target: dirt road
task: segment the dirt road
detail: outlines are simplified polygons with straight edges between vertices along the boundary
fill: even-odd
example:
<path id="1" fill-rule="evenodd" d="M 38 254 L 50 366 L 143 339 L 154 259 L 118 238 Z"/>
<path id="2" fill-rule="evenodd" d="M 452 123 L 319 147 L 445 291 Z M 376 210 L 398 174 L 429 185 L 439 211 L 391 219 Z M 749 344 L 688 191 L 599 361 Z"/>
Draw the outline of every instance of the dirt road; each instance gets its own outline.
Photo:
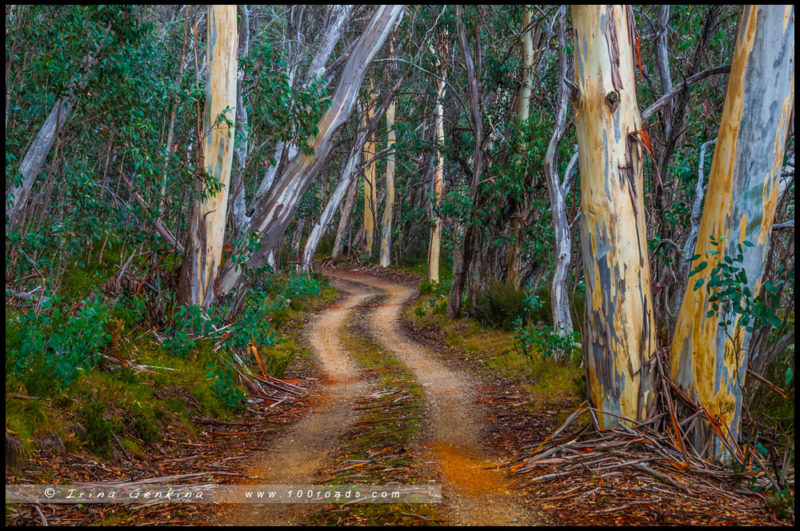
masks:
<path id="1" fill-rule="evenodd" d="M 409 367 L 423 388 L 426 414 L 424 444 L 428 451 L 431 473 L 442 479 L 445 517 L 451 525 L 529 525 L 543 522 L 520 503 L 510 484 L 491 459 L 481 443 L 482 414 L 473 397 L 473 384 L 466 375 L 448 368 L 402 331 L 400 324 L 401 305 L 416 293 L 414 289 L 401 284 L 364 275 L 338 271 L 327 271 L 336 289 L 347 294 L 343 302 L 326 310 L 310 325 L 307 337 L 324 373 L 322 393 L 311 413 L 276 440 L 271 450 L 256 458 L 250 474 L 252 479 L 263 484 L 312 484 L 325 459 L 337 445 L 337 441 L 354 417 L 354 400 L 366 390 L 359 368 L 340 343 L 339 334 L 349 312 L 379 291 L 387 292 L 389 298 L 369 314 L 369 330 L 374 339 Z M 309 504 L 264 504 L 260 505 L 239 505 L 219 523 L 223 525 L 301 525 L 309 513 L 319 507 Z"/>
<path id="2" fill-rule="evenodd" d="M 337 440 L 354 416 L 353 409 L 355 398 L 364 391 L 365 385 L 360 376 L 359 369 L 339 341 L 339 332 L 349 312 L 372 294 L 367 288 L 353 291 L 350 284 L 333 281 L 338 292 L 348 294 L 342 302 L 327 309 L 310 325 L 307 336 L 314 354 L 322 367 L 323 377 L 323 391 L 309 414 L 277 439 L 270 450 L 256 457 L 250 474 L 251 478 L 261 484 L 283 485 L 314 484 L 315 474 L 320 468 L 325 458 L 336 446 Z M 234 514 L 224 518 L 219 525 L 300 525 L 308 513 L 318 508 L 312 504 L 243 504 L 236 506 Z"/>
<path id="3" fill-rule="evenodd" d="M 443 479 L 443 494 L 446 511 L 452 525 L 529 525 L 537 523 L 537 517 L 518 502 L 519 497 L 501 472 L 495 469 L 496 464 L 490 459 L 481 444 L 481 413 L 474 401 L 471 382 L 465 374 L 452 370 L 437 360 L 419 344 L 405 334 L 400 325 L 401 305 L 415 295 L 416 290 L 405 285 L 369 276 L 327 271 L 332 277 L 344 279 L 387 292 L 390 297 L 370 315 L 370 327 L 373 337 L 410 368 L 424 389 L 427 414 L 427 432 L 426 443 L 430 448 L 435 465 L 441 470 Z"/>

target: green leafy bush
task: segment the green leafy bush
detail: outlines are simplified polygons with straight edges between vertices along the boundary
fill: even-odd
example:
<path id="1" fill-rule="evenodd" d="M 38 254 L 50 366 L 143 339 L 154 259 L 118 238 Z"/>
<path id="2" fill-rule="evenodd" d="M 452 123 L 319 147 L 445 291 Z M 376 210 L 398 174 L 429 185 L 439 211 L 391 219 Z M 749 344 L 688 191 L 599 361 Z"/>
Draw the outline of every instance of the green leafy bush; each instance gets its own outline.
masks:
<path id="1" fill-rule="evenodd" d="M 476 316 L 480 322 L 489 326 L 506 330 L 513 330 L 515 318 L 524 318 L 526 307 L 526 292 L 505 283 L 493 282 L 483 294 L 479 296 L 476 306 Z"/>
<path id="2" fill-rule="evenodd" d="M 65 316 L 58 307 L 52 307 L 61 300 L 53 294 L 42 306 L 42 311 L 32 310 L 21 316 L 20 320 L 24 328 L 20 335 L 21 340 L 18 346 L 9 352 L 7 368 L 22 379 L 30 393 L 40 396 L 48 395 L 67 386 L 78 377 L 80 373 L 96 365 L 101 356 L 101 349 L 112 339 L 105 329 L 109 317 L 107 308 L 98 298 L 83 300 L 84 305 L 75 315 Z"/>
<path id="3" fill-rule="evenodd" d="M 208 367 L 211 371 L 205 376 L 212 380 L 211 389 L 214 394 L 226 408 L 232 409 L 236 409 L 240 406 L 246 395 L 243 389 L 236 383 L 234 371 L 226 367 L 221 367 L 212 364 Z"/>
<path id="4" fill-rule="evenodd" d="M 107 406 L 101 403 L 95 402 L 90 402 L 83 407 L 81 412 L 86 424 L 86 436 L 89 448 L 99 454 L 107 454 L 109 449 L 109 445 L 115 431 L 120 431 L 118 423 L 110 421 L 106 417 Z"/>

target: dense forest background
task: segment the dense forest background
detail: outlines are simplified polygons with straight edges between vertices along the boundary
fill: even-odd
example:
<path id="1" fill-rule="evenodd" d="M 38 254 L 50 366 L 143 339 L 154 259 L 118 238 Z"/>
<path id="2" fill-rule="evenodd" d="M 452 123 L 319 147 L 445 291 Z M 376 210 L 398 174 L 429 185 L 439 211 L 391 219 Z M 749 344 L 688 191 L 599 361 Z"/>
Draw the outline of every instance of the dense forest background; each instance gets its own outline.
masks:
<path id="1" fill-rule="evenodd" d="M 31 397 L 73 396 L 75 386 L 113 387 L 129 370 L 115 370 L 144 331 L 156 342 L 149 346 L 188 364 L 199 347 L 202 368 L 183 385 L 203 389 L 201 400 L 215 411 L 242 408 L 251 391 L 241 367 L 256 362 L 274 376 L 283 376 L 290 358 L 276 337 L 281 323 L 299 301 L 326 293 L 319 266 L 404 268 L 422 275 L 423 313 L 471 318 L 511 333 L 520 353 L 586 372 L 585 393 L 611 411 L 644 421 L 649 406 L 641 403 L 627 411 L 624 396 L 645 396 L 638 370 L 607 376 L 603 371 L 626 365 L 620 354 L 598 348 L 598 331 L 620 337 L 620 351 L 658 354 L 681 388 L 733 428 L 731 437 L 710 420 L 689 437 L 704 456 L 730 456 L 737 444 L 757 450 L 779 475 L 793 440 L 794 344 L 794 173 L 793 52 L 783 75 L 772 70 L 779 60 L 747 67 L 776 87 L 790 87 L 791 96 L 761 91 L 782 112 L 778 134 L 765 127 L 729 144 L 724 130 L 745 130 L 749 122 L 727 122 L 726 101 L 736 89 L 737 37 L 748 41 L 743 6 L 634 6 L 597 20 L 568 7 L 508 5 L 427 6 L 230 6 L 226 12 L 199 6 L 74 6 L 6 5 L 6 410 L 12 435 L 30 446 L 43 417 L 31 416 Z M 597 101 L 622 121 L 604 123 L 593 108 L 584 69 L 596 68 L 584 38 L 617 25 L 630 33 L 614 30 L 613 90 Z M 683 338 L 707 341 L 683 316 L 709 312 L 734 347 L 708 346 L 708 383 L 699 383 L 676 365 Z M 733 159 L 732 168 L 767 152 L 743 139 L 767 137 L 772 190 L 745 197 L 733 168 L 729 185 L 712 185 L 716 157 Z M 631 167 L 630 186 L 622 189 L 634 207 L 589 202 L 602 186 L 603 164 Z M 740 218 L 713 221 L 708 211 L 725 211 L 722 190 L 732 190 L 731 200 L 756 229 L 739 232 Z M 748 60 L 758 61 L 762 48 L 782 49 L 785 43 L 752 21 L 755 46 Z M 629 147 L 618 153 L 591 135 L 621 127 Z M 635 227 L 622 241 L 591 231 L 604 224 Z M 622 264 L 617 277 L 589 267 L 607 255 Z M 84 418 L 97 418 L 89 390 L 87 405 L 71 406 Z M 700 309 L 686 309 L 687 294 L 706 293 Z M 90 445 L 98 450 L 113 444 L 112 436 L 96 435 Z M 746 108 L 757 99 L 743 87 L 737 101 Z M 794 13 L 791 9 L 788 49 L 793 50 Z M 140 419 L 151 416 L 147 403 L 137 406 Z M 741 377 L 720 376 L 723 365 Z M 706 230 L 706 215 L 721 231 Z M 624 293 L 607 299 L 613 284 Z M 613 394 L 624 404 L 609 405 Z"/>

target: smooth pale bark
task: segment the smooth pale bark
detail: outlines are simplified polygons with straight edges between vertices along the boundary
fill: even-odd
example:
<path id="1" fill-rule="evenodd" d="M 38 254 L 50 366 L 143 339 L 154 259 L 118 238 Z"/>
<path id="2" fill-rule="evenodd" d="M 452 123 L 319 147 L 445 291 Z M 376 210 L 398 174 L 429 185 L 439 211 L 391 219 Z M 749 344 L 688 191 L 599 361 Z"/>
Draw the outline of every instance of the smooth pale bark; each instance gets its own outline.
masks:
<path id="1" fill-rule="evenodd" d="M 225 117 L 232 122 L 235 116 L 229 110 L 236 108 L 237 80 L 237 50 L 238 46 L 237 9 L 235 5 L 214 5 L 208 7 L 207 61 L 208 65 L 205 106 L 203 116 L 203 163 L 207 174 L 223 187 L 212 197 L 207 192 L 205 199 L 199 197 L 195 199 L 185 246 L 177 301 L 183 305 L 201 305 L 208 308 L 215 298 L 213 288 L 221 261 L 229 191 L 229 186 L 234 147 L 234 129 L 224 120 L 217 119 L 225 109 L 229 109 Z"/>
<path id="2" fill-rule="evenodd" d="M 350 54 L 344 67 L 341 79 L 331 99 L 331 104 L 317 125 L 319 133 L 307 141 L 313 150 L 311 154 L 301 153 L 288 164 L 281 178 L 272 191 L 255 203 L 251 228 L 261 234 L 261 247 L 246 261 L 246 268 L 260 267 L 270 252 L 278 247 L 300 199 L 327 158 L 332 146 L 331 137 L 349 118 L 356 100 L 360 86 L 367 68 L 375 55 L 382 46 L 404 9 L 402 5 L 383 5 L 378 7 Z M 242 273 L 242 267 L 230 259 L 221 272 L 217 284 L 219 294 L 227 294 L 236 286 Z"/>
<path id="3" fill-rule="evenodd" d="M 243 100 L 242 83 L 244 76 L 244 71 L 238 68 L 237 75 L 236 110 L 236 118 L 237 134 L 239 134 L 239 141 L 235 143 L 234 150 L 237 171 L 232 180 L 232 189 L 233 193 L 231 209 L 233 221 L 234 237 L 239 238 L 245 236 L 249 228 L 250 220 L 247 213 L 244 179 L 244 175 L 247 164 L 247 159 L 249 143 L 248 122 L 248 114 Z M 249 11 L 246 6 L 240 4 L 241 16 L 241 27 L 239 43 L 239 58 L 247 57 L 249 53 Z"/>
<path id="4" fill-rule="evenodd" d="M 653 362 L 657 347 L 650 278 L 643 197 L 642 152 L 630 135 L 642 127 L 636 100 L 633 54 L 631 38 L 633 19 L 631 10 L 622 6 L 593 5 L 572 7 L 572 21 L 575 33 L 575 81 L 579 89 L 575 123 L 579 150 L 581 182 L 581 231 L 586 290 L 586 308 L 583 344 L 589 398 L 595 408 L 638 421 L 645 420 L 654 400 L 654 373 Z M 620 420 L 612 415 L 599 414 L 600 428 L 607 429 L 619 425 Z"/>
<path id="5" fill-rule="evenodd" d="M 386 111 L 387 132 L 387 149 L 391 150 L 387 157 L 387 161 L 385 177 L 385 191 L 386 197 L 382 220 L 380 247 L 379 263 L 381 267 L 388 267 L 391 260 L 391 247 L 392 215 L 395 196 L 395 187 L 394 183 L 395 171 L 395 158 L 394 147 L 396 138 L 394 129 L 395 111 L 395 102 L 393 99 Z"/>
<path id="6" fill-rule="evenodd" d="M 25 155 L 18 169 L 21 176 L 21 182 L 12 188 L 6 203 L 7 208 L 6 231 L 10 231 L 22 218 L 23 212 L 34 183 L 61 128 L 68 118 L 73 106 L 75 94 L 82 93 L 89 79 L 91 70 L 98 61 L 100 53 L 105 45 L 110 28 L 110 24 L 105 30 L 96 48 L 88 56 L 86 62 L 86 74 L 80 78 L 74 79 L 66 91 L 67 95 L 57 100 L 55 104 Z"/>
<path id="7" fill-rule="evenodd" d="M 364 236 L 364 250 L 367 258 L 371 258 L 375 223 L 375 209 L 377 192 L 375 175 L 376 171 L 376 165 L 374 161 L 368 162 L 364 172 L 364 212 L 363 216 Z M 367 124 L 371 118 L 373 113 L 372 106 L 372 95 L 373 85 L 372 80 L 369 80 L 363 120 L 365 130 Z M 375 153 L 375 148 L 374 135 L 371 134 L 368 138 L 364 145 L 363 152 L 363 157 L 365 161 L 369 161 Z"/>
<path id="8" fill-rule="evenodd" d="M 551 298 L 553 322 L 553 328 L 557 333 L 572 334 L 573 326 L 569 306 L 567 283 L 571 258 L 571 232 L 566 213 L 566 202 L 565 183 L 561 182 L 557 169 L 558 161 L 558 148 L 566 129 L 567 109 L 568 103 L 566 79 L 568 67 L 566 49 L 566 7 L 562 7 L 559 13 L 558 41 L 559 49 L 559 79 L 557 113 L 553 132 L 544 159 L 544 171 L 549 194 L 555 240 L 555 254 L 554 273 L 551 290 Z"/>
<path id="9" fill-rule="evenodd" d="M 341 212 L 341 216 L 337 228 L 334 245 L 332 252 L 332 258 L 337 258 L 342 254 L 344 238 L 344 235 L 347 231 L 352 213 L 355 205 L 355 200 L 358 188 L 357 184 L 357 180 L 354 179 L 350 184 L 347 195 L 347 198 Z"/>
<path id="10" fill-rule="evenodd" d="M 309 272 L 311 268 L 311 264 L 313 256 L 324 233 L 330 223 L 344 196 L 346 191 L 353 189 L 353 184 L 357 175 L 356 169 L 360 162 L 361 150 L 363 141 L 367 135 L 363 135 L 360 141 L 357 141 L 350 153 L 342 172 L 342 176 L 338 184 L 321 215 L 320 219 L 312 229 L 304 248 L 301 261 L 303 271 Z"/>
<path id="11" fill-rule="evenodd" d="M 474 138 L 474 150 L 472 160 L 472 178 L 470 184 L 470 201 L 472 210 L 478 209 L 478 198 L 480 179 L 483 163 L 483 130 L 482 125 L 480 88 L 474 62 L 470 51 L 462 18 L 462 5 L 456 5 L 457 26 L 459 41 L 463 50 L 468 81 L 471 120 Z M 476 229 L 469 219 L 466 224 L 462 245 L 455 251 L 453 259 L 453 278 L 448 298 L 446 316 L 451 319 L 460 317 L 461 313 L 462 293 L 471 261 Z M 480 41 L 476 44 L 480 53 Z M 480 36 L 480 30 L 476 33 Z"/>
<path id="12" fill-rule="evenodd" d="M 72 100 L 68 98 L 61 98 L 55 104 L 28 150 L 18 170 L 22 177 L 20 184 L 13 187 L 9 195 L 13 196 L 8 207 L 7 214 L 6 231 L 11 230 L 21 218 L 22 213 L 33 186 L 35 179 L 39 174 L 59 131 L 68 117 L 72 108 Z"/>
<path id="13" fill-rule="evenodd" d="M 445 93 L 446 71 L 443 67 L 442 76 L 437 86 L 436 124 L 435 170 L 433 176 L 433 198 L 436 206 L 440 205 L 444 194 L 444 178 L 443 174 L 444 162 L 444 129 L 442 101 Z M 439 282 L 439 270 L 442 226 L 443 222 L 440 216 L 436 214 L 436 210 L 432 204 L 433 226 L 431 230 L 428 255 L 428 277 L 431 282 Z"/>
<path id="14" fill-rule="evenodd" d="M 761 290 L 763 270 L 779 194 L 779 183 L 787 132 L 791 120 L 794 97 L 794 10 L 792 6 L 746 6 L 740 23 L 716 147 L 709 176 L 709 182 L 694 254 L 700 255 L 693 265 L 705 260 L 708 266 L 689 279 L 678 318 L 671 348 L 670 369 L 675 382 L 712 415 L 717 415 L 729 428 L 735 442 L 740 432 L 742 394 L 747 366 L 746 353 L 751 334 L 739 324 L 739 315 L 722 315 L 722 309 L 709 317 L 710 306 L 707 285 L 713 269 L 726 257 L 735 255 L 739 244 L 749 240 L 753 247 L 743 245 L 744 260 L 741 266 L 747 274 L 747 286 L 756 297 Z M 697 449 L 711 441 L 706 457 L 723 458 L 729 454 L 722 440 L 715 436 L 711 426 L 704 423 L 692 438 Z M 733 325 L 721 327 L 719 322 L 733 318 Z M 723 242 L 720 246 L 711 246 L 711 236 Z M 693 289 L 700 278 L 706 282 L 703 286 Z M 706 254 L 713 250 L 720 254 Z"/>

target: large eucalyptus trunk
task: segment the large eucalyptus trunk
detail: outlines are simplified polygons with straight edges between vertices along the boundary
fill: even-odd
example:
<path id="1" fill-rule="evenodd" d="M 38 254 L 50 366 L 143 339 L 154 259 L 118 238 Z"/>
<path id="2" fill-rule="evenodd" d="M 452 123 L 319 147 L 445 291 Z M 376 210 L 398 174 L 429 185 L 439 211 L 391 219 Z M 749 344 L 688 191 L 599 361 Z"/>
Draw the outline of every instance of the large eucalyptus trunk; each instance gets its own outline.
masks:
<path id="1" fill-rule="evenodd" d="M 318 135 L 307 140 L 314 153 L 301 153 L 288 164 L 281 178 L 269 194 L 256 201 L 251 226 L 260 236 L 260 248 L 252 254 L 246 262 L 247 269 L 261 266 L 269 253 L 278 247 L 300 199 L 327 158 L 332 146 L 331 137 L 349 117 L 356 100 L 360 86 L 367 68 L 375 55 L 382 46 L 403 11 L 403 5 L 383 5 L 378 7 L 350 54 L 344 67 L 341 79 L 331 99 L 331 104 L 318 124 Z M 236 286 L 242 273 L 242 266 L 230 259 L 223 269 L 217 282 L 217 289 L 220 294 L 227 294 Z"/>
<path id="2" fill-rule="evenodd" d="M 601 410 L 637 421 L 645 420 L 654 398 L 654 374 L 653 361 L 656 350 L 656 336 L 650 280 L 642 181 L 642 154 L 631 134 L 641 129 L 641 121 L 637 105 L 632 46 L 633 18 L 631 9 L 622 6 L 592 5 L 572 7 L 572 21 L 575 33 L 575 81 L 578 87 L 575 122 L 580 156 L 581 191 L 581 234 L 586 287 L 586 322 L 583 332 L 584 358 L 586 362 L 588 395 L 592 404 Z M 609 429 L 621 421 L 613 415 L 599 414 L 600 429 Z"/>
<path id="3" fill-rule="evenodd" d="M 205 186 L 200 190 L 200 184 L 196 182 L 196 195 L 185 245 L 178 295 L 179 305 L 201 305 L 208 308 L 215 298 L 214 284 L 221 261 L 227 210 L 234 141 L 234 128 L 228 125 L 236 117 L 229 111 L 220 119 L 225 109 L 236 108 L 238 35 L 237 28 L 237 9 L 235 5 L 213 5 L 208 7 L 207 59 L 208 63 L 205 106 L 203 116 L 203 138 L 197 141 L 203 146 L 203 164 L 206 172 L 221 188 L 214 193 Z"/>
<path id="4" fill-rule="evenodd" d="M 747 278 L 746 286 L 754 298 L 762 289 L 762 278 L 779 192 L 779 179 L 782 166 L 787 132 L 792 116 L 794 88 L 794 10 L 792 6 L 746 6 L 740 22 L 717 143 L 712 161 L 707 192 L 695 250 L 695 270 L 705 263 L 705 267 L 690 278 L 682 302 L 671 347 L 670 370 L 675 382 L 712 415 L 726 424 L 728 429 L 704 422 L 691 438 L 698 451 L 707 445 L 706 457 L 721 459 L 728 457 L 740 432 L 742 393 L 748 361 L 746 355 L 750 334 L 740 320 L 745 316 L 729 310 L 721 303 L 716 309 L 709 299 L 716 291 L 707 287 L 718 266 L 742 254 L 741 267 Z M 725 441 L 714 434 L 716 430 L 725 435 Z M 712 244 L 712 237 L 721 243 L 717 246 Z"/>
<path id="5" fill-rule="evenodd" d="M 388 131 L 387 138 L 387 149 L 391 150 L 387 157 L 387 161 L 385 177 L 385 185 L 386 201 L 382 217 L 380 247 L 379 263 L 381 267 L 388 267 L 391 260 L 391 244 L 392 222 L 392 215 L 395 196 L 395 187 L 394 183 L 395 171 L 395 156 L 394 152 L 395 136 L 394 126 L 395 112 L 395 103 L 393 99 L 386 112 L 386 118 Z"/>
<path id="6" fill-rule="evenodd" d="M 442 220 L 436 212 L 436 207 L 440 206 L 444 192 L 444 155 L 443 151 L 444 143 L 443 101 L 445 90 L 446 69 L 442 68 L 442 77 L 439 81 L 437 89 L 436 118 L 435 171 L 433 177 L 433 197 L 436 204 L 431 207 L 433 222 L 430 238 L 428 256 L 428 277 L 430 281 L 438 283 L 439 279 Z"/>

